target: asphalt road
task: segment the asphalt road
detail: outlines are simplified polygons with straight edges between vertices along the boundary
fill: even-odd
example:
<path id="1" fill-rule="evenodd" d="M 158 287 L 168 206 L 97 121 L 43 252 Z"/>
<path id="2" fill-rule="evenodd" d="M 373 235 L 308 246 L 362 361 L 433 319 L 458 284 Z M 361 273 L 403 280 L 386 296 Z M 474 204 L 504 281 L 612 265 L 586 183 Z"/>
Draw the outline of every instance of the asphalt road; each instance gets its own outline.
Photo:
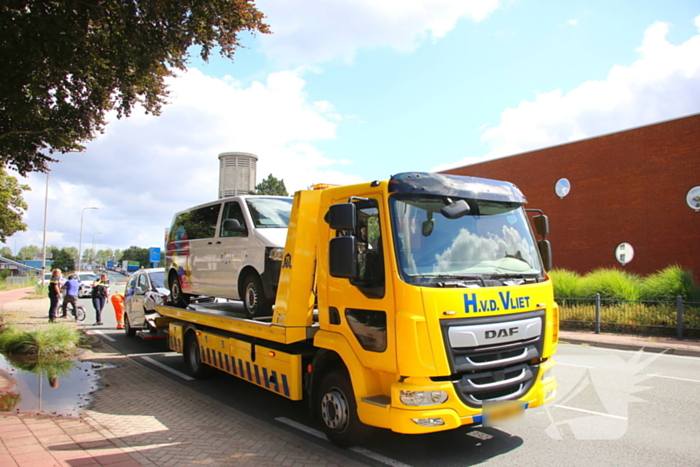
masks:
<path id="1" fill-rule="evenodd" d="M 464 466 L 478 464 L 508 466 L 676 465 L 683 466 L 700 465 L 700 401 L 694 396 L 700 392 L 700 358 L 622 351 L 571 345 L 559 345 L 555 374 L 560 387 L 554 404 L 527 411 L 524 417 L 500 427 L 478 427 L 420 436 L 400 435 L 380 429 L 370 443 L 346 453 L 356 461 L 359 456 L 374 465 L 409 466 Z M 112 306 L 105 310 L 102 328 L 90 327 L 113 347 L 172 379 L 176 384 L 183 384 L 246 413 L 327 446 L 317 422 L 308 418 L 305 403 L 290 401 L 232 376 L 218 372 L 206 380 L 193 380 L 185 374 L 182 356 L 168 351 L 166 339 L 148 340 L 126 337 L 123 331 L 116 331 Z M 90 304 L 86 322 L 91 323 L 94 313 Z"/>

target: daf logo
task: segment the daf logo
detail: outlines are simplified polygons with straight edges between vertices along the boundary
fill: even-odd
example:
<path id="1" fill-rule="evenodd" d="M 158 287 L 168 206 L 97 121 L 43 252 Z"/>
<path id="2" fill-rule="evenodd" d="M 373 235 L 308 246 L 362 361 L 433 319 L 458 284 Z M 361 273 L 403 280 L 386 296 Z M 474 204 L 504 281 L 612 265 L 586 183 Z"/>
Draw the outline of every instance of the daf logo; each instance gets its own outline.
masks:
<path id="1" fill-rule="evenodd" d="M 485 330 L 485 338 L 488 339 L 500 338 L 505 337 L 509 337 L 514 335 L 518 333 L 518 327 L 511 327 L 513 328 L 494 330 Z"/>

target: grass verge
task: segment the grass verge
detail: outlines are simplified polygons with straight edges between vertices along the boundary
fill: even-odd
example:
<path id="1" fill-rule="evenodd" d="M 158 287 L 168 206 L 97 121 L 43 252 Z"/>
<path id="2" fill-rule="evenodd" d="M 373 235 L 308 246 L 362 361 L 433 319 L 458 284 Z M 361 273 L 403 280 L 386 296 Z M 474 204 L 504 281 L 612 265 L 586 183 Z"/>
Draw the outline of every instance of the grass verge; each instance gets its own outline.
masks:
<path id="1" fill-rule="evenodd" d="M 33 355 L 43 359 L 48 359 L 60 357 L 74 356 L 83 342 L 83 334 L 74 327 L 66 323 L 45 323 L 31 329 L 23 329 L 11 323 L 5 323 L 3 314 L 0 318 L 0 352 L 7 354 Z"/>

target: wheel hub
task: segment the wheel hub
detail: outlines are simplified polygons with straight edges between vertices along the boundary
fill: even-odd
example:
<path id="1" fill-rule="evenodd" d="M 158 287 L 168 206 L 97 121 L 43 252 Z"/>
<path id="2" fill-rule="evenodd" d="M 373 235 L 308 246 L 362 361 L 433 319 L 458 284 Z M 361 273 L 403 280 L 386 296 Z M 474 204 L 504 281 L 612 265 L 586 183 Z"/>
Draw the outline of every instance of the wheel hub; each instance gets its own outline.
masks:
<path id="1" fill-rule="evenodd" d="M 348 419 L 348 410 L 347 403 L 343 394 L 338 389 L 333 389 L 324 395 L 321 402 L 321 413 L 324 423 L 330 428 L 336 430 L 341 430 L 347 425 Z"/>
<path id="2" fill-rule="evenodd" d="M 256 287 L 251 286 L 250 285 L 246 291 L 246 304 L 249 309 L 255 309 L 258 300 L 257 299 L 257 292 L 255 288 Z"/>

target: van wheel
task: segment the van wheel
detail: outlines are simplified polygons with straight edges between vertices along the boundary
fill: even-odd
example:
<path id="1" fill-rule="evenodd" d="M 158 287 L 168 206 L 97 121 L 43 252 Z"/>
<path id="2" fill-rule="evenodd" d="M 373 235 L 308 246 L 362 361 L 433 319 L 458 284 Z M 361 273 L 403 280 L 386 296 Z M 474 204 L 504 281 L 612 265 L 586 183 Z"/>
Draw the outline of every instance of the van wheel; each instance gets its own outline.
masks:
<path id="1" fill-rule="evenodd" d="M 198 379 L 204 379 L 210 374 L 211 368 L 201 361 L 201 349 L 198 343 L 197 337 L 191 331 L 187 336 L 185 342 L 185 347 L 183 355 L 186 368 L 190 375 Z"/>
<path id="2" fill-rule="evenodd" d="M 189 295 L 183 293 L 182 290 L 179 278 L 177 275 L 173 274 L 170 280 L 169 286 L 170 292 L 170 299 L 176 307 L 185 308 L 189 305 Z"/>
<path id="3" fill-rule="evenodd" d="M 371 436 L 373 428 L 361 422 L 357 414 L 357 406 L 349 377 L 346 372 L 335 371 L 326 375 L 320 385 L 317 403 L 323 424 L 323 429 L 329 440 L 334 444 L 341 447 L 351 447 L 361 444 Z"/>
<path id="4" fill-rule="evenodd" d="M 271 306 L 270 300 L 266 298 L 265 293 L 260 278 L 255 274 L 249 274 L 244 281 L 243 294 L 243 300 L 248 317 L 270 316 Z"/>
<path id="5" fill-rule="evenodd" d="M 123 318 L 124 320 L 124 328 L 125 334 L 129 337 L 135 337 L 136 333 L 135 329 L 131 327 L 129 317 L 127 313 L 125 313 Z"/>

